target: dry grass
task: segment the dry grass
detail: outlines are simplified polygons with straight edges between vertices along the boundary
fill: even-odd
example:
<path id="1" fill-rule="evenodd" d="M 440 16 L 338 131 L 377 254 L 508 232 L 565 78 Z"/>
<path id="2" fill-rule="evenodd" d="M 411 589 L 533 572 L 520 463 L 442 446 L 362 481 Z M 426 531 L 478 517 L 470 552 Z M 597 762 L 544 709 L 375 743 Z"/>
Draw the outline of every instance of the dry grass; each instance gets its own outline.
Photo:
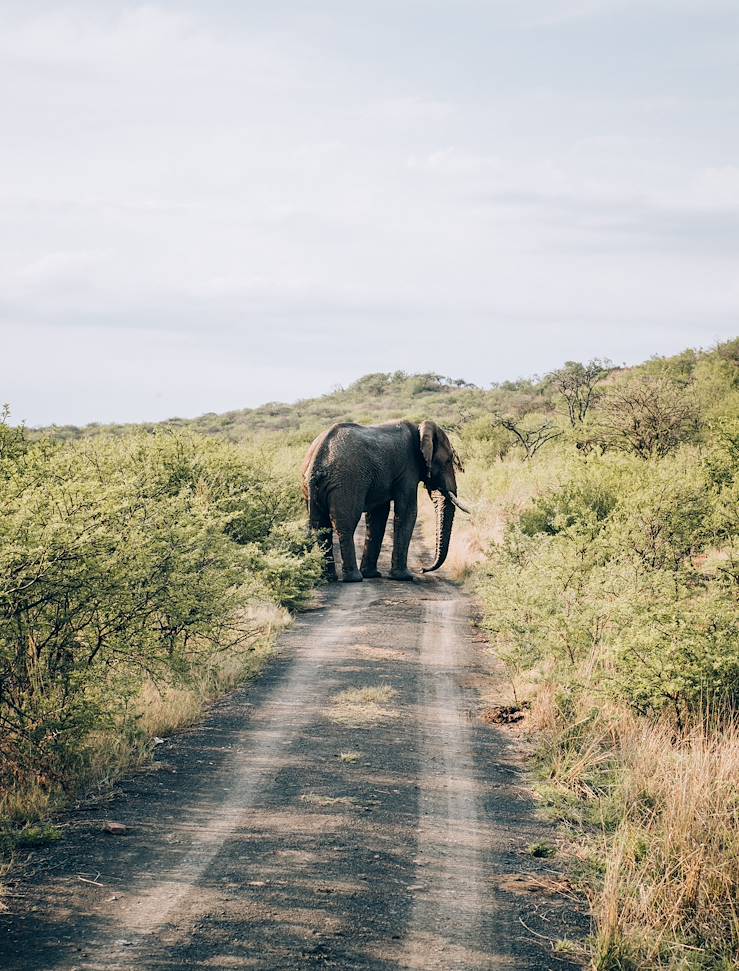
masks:
<path id="1" fill-rule="evenodd" d="M 617 967 L 613 957 L 628 954 L 639 966 L 698 967 L 695 950 L 708 948 L 717 955 L 739 955 L 739 728 L 699 725 L 677 741 L 669 724 L 656 725 L 634 720 L 620 738 L 622 821 L 607 850 L 604 886 L 593 902 L 598 931 L 598 967 Z"/>
<path id="2" fill-rule="evenodd" d="M 358 762 L 362 756 L 362 752 L 352 751 L 346 752 L 341 752 L 339 756 L 340 760 L 344 763 L 353 764 Z"/>
<path id="3" fill-rule="evenodd" d="M 679 970 L 736 968 L 731 955 L 739 954 L 739 728 L 736 723 L 700 722 L 681 735 L 669 720 L 651 721 L 612 705 L 594 706 L 594 698 L 581 697 L 577 714 L 565 718 L 557 711 L 554 693 L 545 690 L 532 706 L 533 715 L 543 730 L 542 754 L 547 783 L 540 792 L 553 813 L 575 828 L 570 854 L 586 866 L 586 887 L 594 920 L 593 966 L 601 971 L 658 968 Z"/>
<path id="4" fill-rule="evenodd" d="M 215 652 L 191 679 L 188 687 L 158 686 L 150 682 L 144 684 L 136 704 L 140 726 L 149 737 L 168 735 L 189 725 L 198 719 L 209 702 L 233 689 L 259 672 L 273 652 L 275 634 L 290 621 L 287 612 L 269 604 L 252 608 L 249 620 L 258 632 L 248 649 Z"/>
<path id="5" fill-rule="evenodd" d="M 360 727 L 368 726 L 384 720 L 395 718 L 398 714 L 397 710 L 387 707 L 397 695 L 396 690 L 387 685 L 379 685 L 350 689 L 339 693 L 333 697 L 328 716 L 332 721 L 349 726 Z"/>
<path id="6" fill-rule="evenodd" d="M 324 807 L 344 806 L 348 807 L 353 806 L 357 803 L 352 796 L 339 796 L 335 797 L 312 793 L 308 793 L 300 796 L 301 801 L 311 804 Z"/>
<path id="7" fill-rule="evenodd" d="M 23 824 L 29 820 L 42 819 L 49 814 L 56 794 L 52 787 L 30 784 L 0 793 L 0 823 L 15 827 Z"/>

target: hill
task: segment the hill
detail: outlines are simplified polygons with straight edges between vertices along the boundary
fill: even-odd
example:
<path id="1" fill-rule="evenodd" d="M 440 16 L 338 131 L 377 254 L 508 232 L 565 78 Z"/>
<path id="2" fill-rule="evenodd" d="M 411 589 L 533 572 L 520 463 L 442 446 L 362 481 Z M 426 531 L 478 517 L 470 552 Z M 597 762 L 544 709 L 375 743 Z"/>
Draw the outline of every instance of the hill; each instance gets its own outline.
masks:
<path id="1" fill-rule="evenodd" d="M 549 374 L 495 383 L 484 389 L 460 378 L 446 377 L 437 373 L 408 374 L 402 371 L 367 374 L 350 385 L 320 396 L 290 403 L 270 402 L 257 407 L 203 415 L 192 419 L 174 418 L 160 423 L 67 425 L 33 429 L 32 435 L 47 435 L 59 440 L 74 440 L 82 437 L 127 435 L 131 430 L 148 431 L 164 428 L 187 430 L 239 443 L 277 436 L 283 446 L 308 444 L 320 430 L 337 421 L 376 423 L 401 418 L 419 421 L 430 416 L 452 432 L 489 438 L 490 419 L 506 419 L 536 425 L 537 416 L 545 425 L 547 415 L 556 425 L 567 410 L 567 394 L 578 396 L 578 385 L 583 382 L 611 386 L 632 375 L 659 376 L 684 388 L 690 386 L 701 396 L 700 410 L 712 414 L 717 403 L 709 400 L 727 386 L 716 375 L 717 367 L 736 366 L 739 359 L 739 337 L 707 351 L 690 349 L 671 357 L 657 356 L 633 368 L 614 367 L 609 361 L 597 359 L 584 366 L 571 361 Z M 508 437 L 515 442 L 517 433 L 508 427 Z"/>
<path id="2" fill-rule="evenodd" d="M 96 423 L 83 427 L 68 425 L 33 430 L 65 440 L 101 434 L 124 434 L 134 428 L 150 430 L 159 427 L 182 428 L 239 442 L 253 437 L 279 433 L 287 437 L 288 444 L 310 440 L 325 426 L 337 421 L 380 422 L 402 417 L 422 419 L 432 413 L 441 423 L 456 426 L 467 412 L 478 413 L 491 405 L 492 394 L 461 379 L 451 379 L 434 373 L 413 374 L 397 371 L 390 373 L 372 373 L 361 378 L 346 388 L 340 388 L 315 398 L 299 400 L 293 403 L 269 402 L 257 407 L 234 410 L 220 414 L 208 413 L 193 419 L 174 418 L 158 423 L 104 425 Z M 505 386 L 513 388 L 518 385 L 512 383 Z"/>

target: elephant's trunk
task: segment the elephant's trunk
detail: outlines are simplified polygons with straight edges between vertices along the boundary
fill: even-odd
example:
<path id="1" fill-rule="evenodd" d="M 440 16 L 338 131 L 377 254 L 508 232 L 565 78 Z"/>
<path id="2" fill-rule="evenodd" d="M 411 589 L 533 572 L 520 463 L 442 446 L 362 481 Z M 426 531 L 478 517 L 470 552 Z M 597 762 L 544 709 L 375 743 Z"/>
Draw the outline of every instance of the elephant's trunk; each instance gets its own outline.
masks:
<path id="1" fill-rule="evenodd" d="M 433 491 L 432 496 L 436 512 L 436 546 L 435 561 L 430 567 L 424 568 L 421 572 L 425 573 L 432 572 L 440 568 L 447 557 L 455 512 L 455 506 L 446 495 L 438 491 Z"/>

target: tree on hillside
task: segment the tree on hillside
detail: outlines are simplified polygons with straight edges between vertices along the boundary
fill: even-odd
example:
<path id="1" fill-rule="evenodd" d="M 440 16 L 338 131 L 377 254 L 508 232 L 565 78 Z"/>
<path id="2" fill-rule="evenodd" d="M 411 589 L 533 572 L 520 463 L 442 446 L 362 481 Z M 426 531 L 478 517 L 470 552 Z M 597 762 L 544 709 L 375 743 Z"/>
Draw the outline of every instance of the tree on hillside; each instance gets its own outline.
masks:
<path id="1" fill-rule="evenodd" d="M 549 378 L 566 405 L 571 426 L 573 427 L 584 422 L 588 412 L 601 393 L 597 386 L 613 366 L 609 360 L 596 358 L 585 364 L 573 361 L 566 362 L 563 366 L 550 374 Z"/>
<path id="2" fill-rule="evenodd" d="M 2 474 L 2 465 L 5 460 L 11 461 L 17 459 L 27 448 L 25 429 L 23 425 L 12 427 L 9 422 L 10 416 L 10 406 L 6 404 L 0 408 L 0 474 Z"/>
<path id="3" fill-rule="evenodd" d="M 595 424 L 598 443 L 603 447 L 626 451 L 645 459 L 664 456 L 682 442 L 690 440 L 697 432 L 699 423 L 696 403 L 692 394 L 664 377 L 641 375 L 612 386 L 599 405 Z"/>
<path id="4" fill-rule="evenodd" d="M 656 355 L 651 358 L 640 367 L 646 374 L 663 378 L 683 387 L 687 387 L 692 382 L 699 357 L 698 353 L 692 349 L 687 349 L 681 353 L 668 357 Z"/>
<path id="5" fill-rule="evenodd" d="M 561 436 L 562 432 L 551 419 L 541 419 L 541 416 L 533 416 L 527 421 L 508 415 L 498 415 L 494 422 L 494 427 L 501 427 L 513 435 L 515 439 L 514 443 L 523 449 L 527 460 L 532 458 L 534 454 L 551 441 Z"/>
<path id="6" fill-rule="evenodd" d="M 716 347 L 716 353 L 718 357 L 739 367 L 739 337 L 718 344 Z"/>
<path id="7" fill-rule="evenodd" d="M 351 392 L 365 392 L 375 396 L 380 396 L 384 394 L 388 385 L 388 375 L 381 372 L 367 374 L 351 384 L 348 390 Z"/>

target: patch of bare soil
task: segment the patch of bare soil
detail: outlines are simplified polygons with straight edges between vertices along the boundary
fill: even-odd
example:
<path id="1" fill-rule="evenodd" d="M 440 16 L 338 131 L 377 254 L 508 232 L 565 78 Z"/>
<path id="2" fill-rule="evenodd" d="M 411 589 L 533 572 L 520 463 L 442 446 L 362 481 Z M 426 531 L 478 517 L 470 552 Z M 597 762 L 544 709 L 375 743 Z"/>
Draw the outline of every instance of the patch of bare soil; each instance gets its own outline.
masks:
<path id="1" fill-rule="evenodd" d="M 527 703 L 520 705 L 497 705 L 488 707 L 483 710 L 481 717 L 484 723 L 489 725 L 498 724 L 514 724 L 523 720 L 529 707 Z"/>
<path id="2" fill-rule="evenodd" d="M 205 722 L 157 747 L 160 771 L 142 772 L 119 786 L 111 801 L 83 806 L 63 819 L 64 840 L 29 856 L 6 901 L 10 910 L 0 915 L 0 967 L 9 971 L 108 971 L 200 968 L 537 969 L 571 967 L 554 942 L 583 933 L 584 921 L 553 860 L 534 856 L 526 848 L 551 838 L 524 783 L 517 742 L 502 725 L 514 718 L 485 715 L 476 687 L 484 673 L 467 600 L 445 580 L 430 575 L 413 584 L 377 580 L 327 589 L 282 638 L 280 651 L 259 681 L 217 704 Z"/>

